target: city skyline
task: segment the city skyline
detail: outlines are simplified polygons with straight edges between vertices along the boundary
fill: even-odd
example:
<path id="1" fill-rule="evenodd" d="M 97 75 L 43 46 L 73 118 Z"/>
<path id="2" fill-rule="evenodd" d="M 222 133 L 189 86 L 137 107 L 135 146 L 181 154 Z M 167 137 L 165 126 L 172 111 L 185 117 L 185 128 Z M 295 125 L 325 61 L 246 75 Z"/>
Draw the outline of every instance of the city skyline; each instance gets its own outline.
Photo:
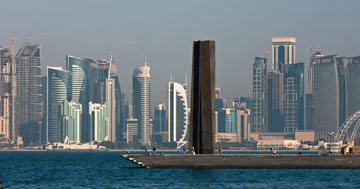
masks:
<path id="1" fill-rule="evenodd" d="M 253 56 L 265 56 L 265 50 L 271 48 L 271 37 L 282 36 L 292 36 L 297 38 L 297 49 L 296 61 L 307 63 L 310 58 L 308 46 L 312 44 L 316 50 L 319 43 L 322 54 L 329 54 L 337 53 L 349 57 L 356 56 L 359 50 L 357 46 L 359 40 L 356 36 L 360 29 L 352 20 L 360 16 L 355 8 L 359 2 L 346 3 L 331 1 L 311 1 L 299 2 L 275 1 L 271 2 L 263 1 L 248 1 L 242 2 L 230 1 L 225 4 L 214 1 L 210 1 L 200 9 L 204 14 L 195 13 L 195 8 L 202 2 L 193 2 L 193 7 L 186 3 L 173 3 L 162 1 L 156 3 L 144 2 L 140 5 L 136 2 L 126 2 L 108 1 L 107 3 L 89 2 L 86 8 L 73 9 L 79 6 L 69 6 L 71 1 L 36 3 L 37 12 L 32 13 L 30 8 L 36 8 L 29 2 L 21 1 L 8 2 L 9 6 L 15 5 L 21 10 L 18 16 L 3 20 L 3 24 L 7 26 L 0 31 L 0 36 L 6 36 L 14 32 L 17 36 L 35 36 L 43 46 L 43 76 L 47 66 L 56 66 L 63 65 L 64 56 L 69 53 L 79 57 L 100 58 L 108 57 L 110 53 L 114 53 L 114 61 L 118 68 L 123 91 L 130 95 L 131 89 L 131 71 L 136 67 L 143 64 L 143 58 L 148 57 L 148 62 L 152 69 L 153 76 L 152 81 L 157 85 L 152 85 L 154 93 L 151 97 L 152 106 L 162 102 L 166 97 L 166 90 L 167 82 L 162 79 L 172 73 L 175 80 L 181 80 L 185 74 L 190 75 L 191 49 L 192 41 L 199 39 L 212 39 L 217 41 L 217 81 L 216 86 L 223 89 L 223 98 L 229 102 L 237 96 L 251 96 L 251 73 L 247 72 L 252 68 Z M 39 21 L 36 26 L 27 23 L 21 19 L 30 13 L 38 17 Z M 0 7 L 0 16 L 7 17 L 9 11 L 5 7 Z M 341 15 L 336 15 L 325 10 L 335 10 L 347 12 Z M 239 81 L 236 87 L 230 88 L 225 86 L 233 81 Z M 100 10 L 106 10 L 99 14 L 87 14 L 88 10 L 97 12 Z M 1 44 L 10 47 L 9 42 L 4 39 L 0 39 Z M 16 40 L 16 49 L 20 48 L 23 40 Z M 84 1 L 77 1 L 74 5 L 80 5 Z M 290 6 L 298 9 L 286 10 Z M 214 23 L 219 27 L 211 27 Z M 187 29 L 193 25 L 192 31 Z M 267 65 L 272 65 L 269 59 Z M 292 15 L 294 19 L 287 19 Z M 20 22 L 16 26 L 13 22 Z M 215 14 L 209 14 L 215 10 Z"/>

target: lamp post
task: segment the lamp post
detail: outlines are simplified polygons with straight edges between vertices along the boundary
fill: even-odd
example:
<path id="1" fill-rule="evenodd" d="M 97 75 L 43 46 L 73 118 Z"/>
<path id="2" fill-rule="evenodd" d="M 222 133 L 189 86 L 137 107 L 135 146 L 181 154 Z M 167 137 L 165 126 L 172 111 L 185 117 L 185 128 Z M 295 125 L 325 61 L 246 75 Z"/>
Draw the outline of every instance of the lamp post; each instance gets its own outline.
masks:
<path id="1" fill-rule="evenodd" d="M 327 133 L 330 138 L 330 146 L 329 150 L 332 155 L 332 138 L 334 134 L 334 132 L 329 132 Z"/>

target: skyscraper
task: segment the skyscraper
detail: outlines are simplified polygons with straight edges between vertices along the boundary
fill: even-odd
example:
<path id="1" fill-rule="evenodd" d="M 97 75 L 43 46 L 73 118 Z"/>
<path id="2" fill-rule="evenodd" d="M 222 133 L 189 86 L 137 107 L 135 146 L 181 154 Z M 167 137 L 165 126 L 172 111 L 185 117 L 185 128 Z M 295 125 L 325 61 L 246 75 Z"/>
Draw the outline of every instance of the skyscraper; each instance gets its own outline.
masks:
<path id="1" fill-rule="evenodd" d="M 189 146 L 194 148 L 197 154 L 214 154 L 215 144 L 215 96 L 215 41 L 193 41 L 193 52 L 192 75 L 191 106 L 190 137 Z"/>
<path id="2" fill-rule="evenodd" d="M 116 137 L 118 141 L 122 141 L 123 140 L 123 136 L 124 128 L 126 124 L 126 119 L 124 113 L 124 101 L 123 94 L 120 87 L 120 83 L 118 73 L 115 64 L 112 64 L 110 70 L 110 78 L 114 81 L 115 97 L 115 110 L 116 130 Z"/>
<path id="3" fill-rule="evenodd" d="M 265 95 L 266 87 L 267 67 L 266 60 L 265 58 L 255 57 L 255 60 L 253 64 L 253 108 L 252 127 L 253 125 L 252 131 L 257 132 L 264 132 L 267 130 L 266 127 L 266 105 L 265 107 L 266 99 Z"/>
<path id="4" fill-rule="evenodd" d="M 304 130 L 304 63 L 296 63 L 284 65 L 283 82 L 283 116 L 284 132 L 294 132 L 297 130 Z"/>
<path id="5" fill-rule="evenodd" d="M 251 113 L 249 109 L 244 109 L 242 110 L 238 110 L 236 111 L 237 115 L 237 123 L 236 134 L 237 142 L 242 143 L 240 142 L 245 141 L 249 140 L 250 136 L 250 123 Z"/>
<path id="6" fill-rule="evenodd" d="M 326 138 L 328 132 L 335 132 L 339 126 L 342 122 L 340 119 L 340 114 L 343 112 L 340 112 L 340 86 L 341 82 L 339 80 L 340 75 L 338 70 L 337 57 L 336 55 L 331 55 L 327 56 L 319 57 L 313 59 L 315 64 L 314 67 L 314 91 L 315 111 L 314 120 L 315 126 L 315 130 L 317 134 L 317 138 Z"/>
<path id="7" fill-rule="evenodd" d="M 79 103 L 72 101 L 70 101 L 64 100 L 61 106 L 60 111 L 61 115 L 59 119 L 60 125 L 62 129 L 62 133 L 64 140 L 66 137 L 68 141 L 73 142 L 80 143 L 81 137 L 81 130 L 82 110 L 82 105 Z"/>
<path id="8" fill-rule="evenodd" d="M 91 131 L 90 133 L 91 137 L 91 141 L 103 142 L 104 141 L 110 141 L 110 134 L 111 134 L 108 128 L 107 124 L 109 117 L 107 108 L 107 104 L 102 104 L 89 102 L 89 109 L 88 113 L 90 117 L 90 125 Z"/>
<path id="9" fill-rule="evenodd" d="M 250 111 L 253 107 L 253 99 L 248 97 L 237 97 L 233 100 L 232 107 L 238 110 L 241 109 L 250 109 Z"/>
<path id="10" fill-rule="evenodd" d="M 154 126 L 154 136 L 155 134 L 154 141 L 158 144 L 160 144 L 164 142 L 168 142 L 168 135 L 167 120 L 165 104 L 159 104 L 155 107 L 153 124 Z"/>
<path id="11" fill-rule="evenodd" d="M 159 104 L 155 107 L 154 116 L 154 125 L 155 133 L 166 132 L 168 131 L 167 124 L 166 113 L 165 104 Z"/>
<path id="12" fill-rule="evenodd" d="M 360 110 L 360 60 L 360 56 L 356 56 L 358 57 L 354 57 L 348 58 L 349 61 L 347 67 L 347 86 L 346 84 L 347 92 L 347 117 Z"/>
<path id="13" fill-rule="evenodd" d="M 48 130 L 47 123 L 47 89 L 47 76 L 43 76 L 41 77 L 42 89 L 42 95 L 43 111 L 42 118 L 41 139 L 41 143 L 46 145 L 48 137 L 46 136 L 48 135 L 47 128 Z"/>
<path id="14" fill-rule="evenodd" d="M 87 114 L 89 107 L 90 95 L 90 91 L 89 86 L 90 80 L 89 75 L 90 61 L 86 59 L 75 57 L 76 56 L 66 55 L 66 69 L 70 71 L 72 75 L 71 84 L 71 93 L 72 101 L 80 103 L 82 105 L 82 109 L 83 115 L 82 113 L 81 142 L 90 142 L 90 131 L 89 114 Z"/>
<path id="15" fill-rule="evenodd" d="M 314 78 L 315 62 L 315 58 L 323 57 L 323 55 L 318 51 L 312 55 L 310 62 L 307 74 L 307 88 L 305 96 L 305 129 L 308 130 L 313 130 L 315 129 L 314 120 L 315 110 L 314 91 Z"/>
<path id="16" fill-rule="evenodd" d="M 168 141 L 171 142 L 184 143 L 187 139 L 185 139 L 188 128 L 188 106 L 186 86 L 179 83 L 170 81 L 168 84 Z"/>
<path id="17" fill-rule="evenodd" d="M 15 114 L 15 134 L 22 137 L 25 145 L 27 145 L 31 143 L 35 144 L 39 144 L 41 142 L 42 108 L 42 97 L 41 74 L 41 52 L 39 44 L 33 44 L 27 43 L 18 51 L 16 58 L 16 91 Z"/>
<path id="18" fill-rule="evenodd" d="M 281 73 L 277 71 L 272 71 L 267 73 L 267 77 L 266 102 L 267 114 L 266 112 L 267 120 L 266 118 L 267 123 L 266 130 L 268 132 L 282 132 L 284 131 L 283 124 L 283 73 Z"/>
<path id="19" fill-rule="evenodd" d="M 134 70 L 133 75 L 133 108 L 134 118 L 138 120 L 138 124 L 137 137 L 139 143 L 146 144 L 150 144 L 151 140 L 150 115 L 150 68 L 145 61 L 145 65 L 139 67 Z"/>
<path id="20" fill-rule="evenodd" d="M 273 57 L 272 64 L 272 70 L 274 71 L 278 71 L 282 72 L 283 68 L 283 65 L 287 64 L 291 64 L 295 63 L 296 51 L 295 46 L 296 38 L 292 37 L 273 37 L 272 40 L 272 53 Z"/>
<path id="21" fill-rule="evenodd" d="M 221 89 L 217 87 L 215 89 L 215 110 L 217 113 L 217 121 L 216 123 L 217 127 L 216 132 L 225 132 L 225 113 L 223 109 L 224 109 L 226 102 L 226 100 L 222 98 L 221 93 Z"/>
<path id="22" fill-rule="evenodd" d="M 225 132 L 228 133 L 236 133 L 237 125 L 237 110 L 233 108 L 224 108 L 225 118 Z"/>
<path id="23" fill-rule="evenodd" d="M 116 142 L 116 105 L 115 84 L 115 80 L 110 77 L 110 73 L 109 72 L 109 76 L 106 80 L 106 101 L 105 103 L 107 107 L 108 115 L 108 120 L 106 121 L 107 131 L 109 134 L 109 141 Z"/>
<path id="24" fill-rule="evenodd" d="M 11 91 L 11 72 L 12 68 L 10 52 L 9 49 L 4 47 L 0 46 L 0 138 L 9 139 L 11 139 L 11 122 L 10 118 L 12 114 L 11 113 L 11 100 L 12 96 Z"/>
<path id="25" fill-rule="evenodd" d="M 60 106 L 64 103 L 65 100 L 71 100 L 71 74 L 68 70 L 64 70 L 60 67 L 47 67 L 47 79 L 48 77 L 47 86 L 47 114 L 47 142 L 63 142 L 65 136 L 64 135 L 63 127 L 59 121 L 59 115 L 61 114 L 60 110 Z"/>

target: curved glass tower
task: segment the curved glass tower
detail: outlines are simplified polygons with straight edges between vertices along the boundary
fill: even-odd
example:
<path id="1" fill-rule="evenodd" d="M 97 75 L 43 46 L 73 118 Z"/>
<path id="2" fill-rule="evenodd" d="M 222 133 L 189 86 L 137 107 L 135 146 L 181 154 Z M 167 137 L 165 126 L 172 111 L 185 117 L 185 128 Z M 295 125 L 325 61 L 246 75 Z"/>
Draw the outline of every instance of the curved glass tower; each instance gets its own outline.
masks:
<path id="1" fill-rule="evenodd" d="M 60 67 L 47 67 L 47 125 L 47 142 L 62 142 L 65 138 L 63 131 L 62 126 L 60 126 L 59 118 L 60 110 L 59 106 L 63 104 L 64 101 L 70 99 L 71 89 L 70 81 L 71 77 L 71 72 L 64 70 Z"/>
<path id="2" fill-rule="evenodd" d="M 88 111 L 88 105 L 90 96 L 89 87 L 89 73 L 90 61 L 86 59 L 75 57 L 76 56 L 67 55 L 66 58 L 66 69 L 70 71 L 72 73 L 71 82 L 71 91 L 72 101 L 81 103 L 83 109 L 82 112 L 86 112 Z M 89 115 L 85 113 L 83 113 L 82 116 L 81 142 L 86 142 L 90 141 L 90 138 Z"/>
<path id="3" fill-rule="evenodd" d="M 171 142 L 183 143 L 186 139 L 185 137 L 187 132 L 188 126 L 188 108 L 187 95 L 185 85 L 183 85 L 179 83 L 173 82 L 169 82 L 168 85 L 168 141 Z"/>
<path id="4" fill-rule="evenodd" d="M 146 65 L 138 67 L 134 70 L 133 75 L 133 108 L 134 118 L 138 119 L 138 133 L 137 138 L 139 143 L 145 144 L 149 144 L 151 142 L 150 138 L 151 134 L 150 135 L 151 130 L 150 119 L 150 67 Z"/>

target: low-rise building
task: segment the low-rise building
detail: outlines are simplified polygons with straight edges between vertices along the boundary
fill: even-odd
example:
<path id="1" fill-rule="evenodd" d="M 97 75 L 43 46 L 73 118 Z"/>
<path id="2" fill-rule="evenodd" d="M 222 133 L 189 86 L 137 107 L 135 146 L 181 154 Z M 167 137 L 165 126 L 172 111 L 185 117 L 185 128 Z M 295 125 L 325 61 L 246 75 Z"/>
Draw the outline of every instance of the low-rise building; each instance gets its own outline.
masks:
<path id="1" fill-rule="evenodd" d="M 282 149 L 293 150 L 297 150 L 301 144 L 296 140 L 259 140 L 257 143 L 257 148 L 260 149 L 271 149 L 269 148 L 276 149 Z"/>

